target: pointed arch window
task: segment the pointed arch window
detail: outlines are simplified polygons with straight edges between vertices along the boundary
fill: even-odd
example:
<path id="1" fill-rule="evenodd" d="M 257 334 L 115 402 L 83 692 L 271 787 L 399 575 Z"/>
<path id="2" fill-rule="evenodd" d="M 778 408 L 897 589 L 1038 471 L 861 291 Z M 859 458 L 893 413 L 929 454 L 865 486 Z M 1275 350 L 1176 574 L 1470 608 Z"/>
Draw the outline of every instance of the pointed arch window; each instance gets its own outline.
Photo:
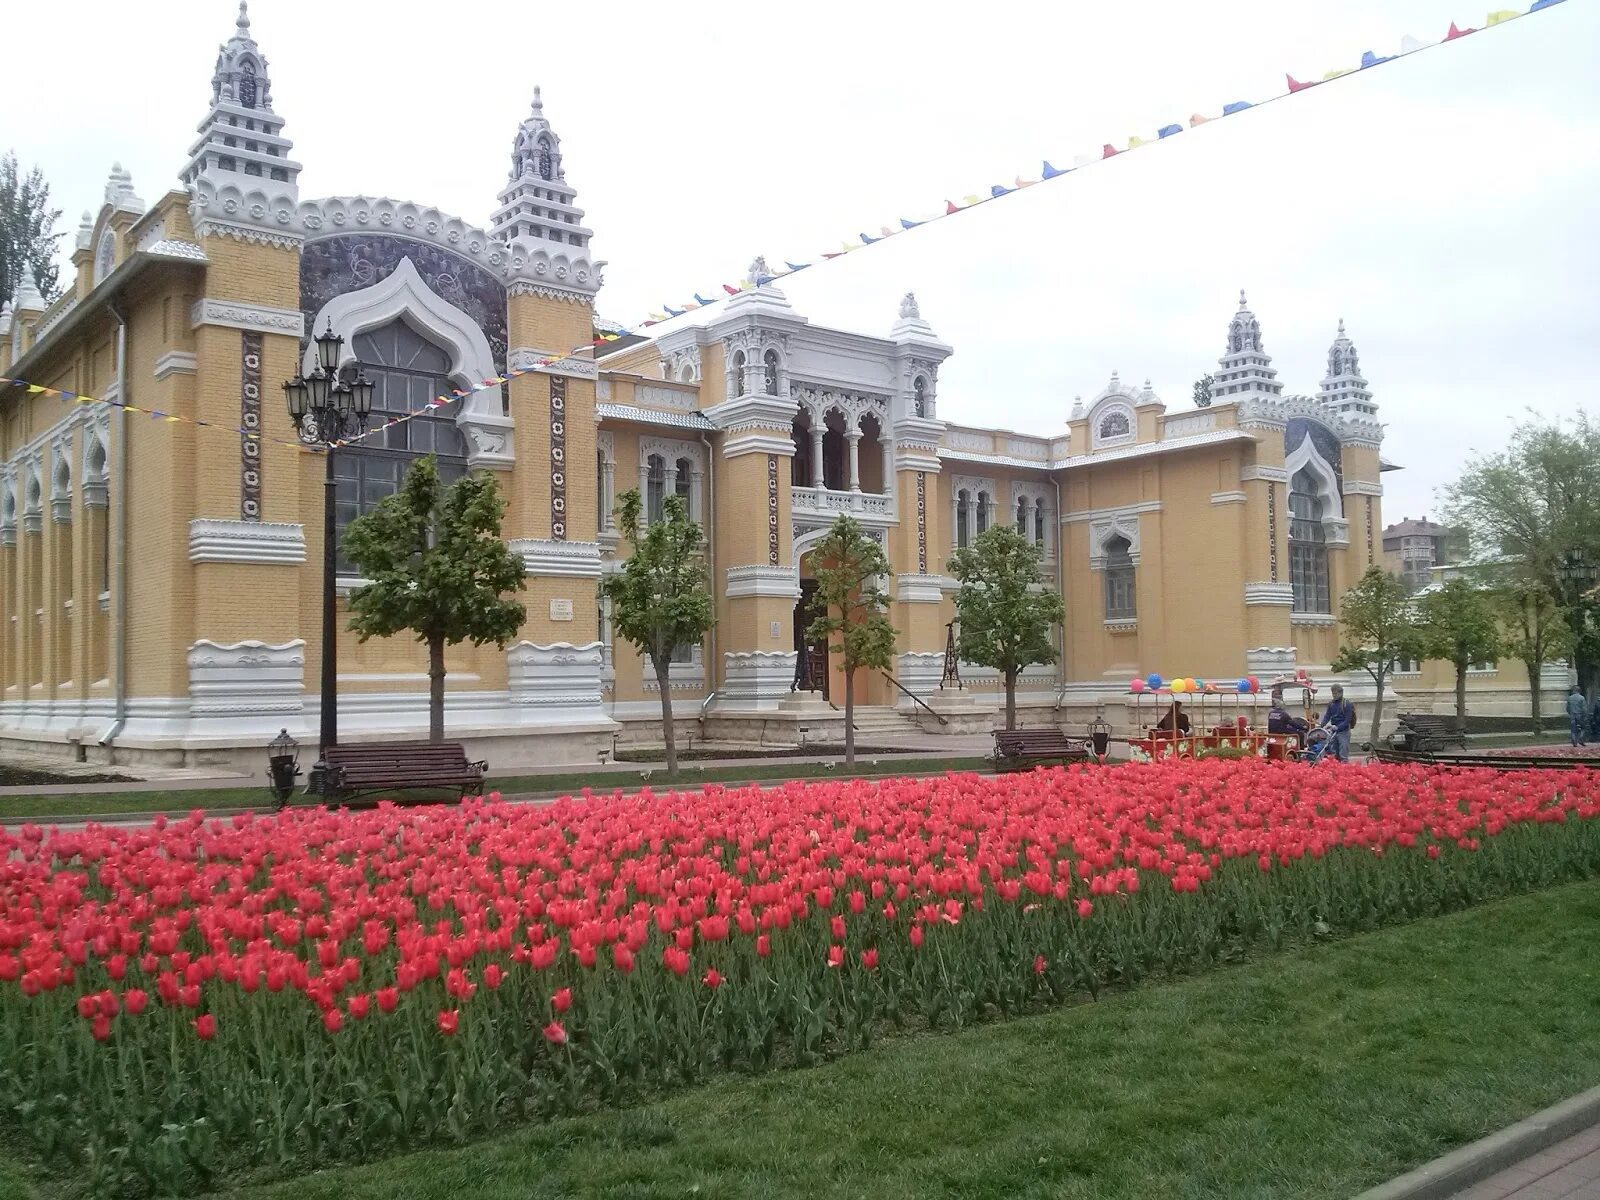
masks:
<path id="1" fill-rule="evenodd" d="M 915 417 L 924 418 L 928 416 L 926 391 L 927 386 L 925 377 L 918 375 L 913 382 L 913 410 Z"/>
<path id="2" fill-rule="evenodd" d="M 256 107 L 258 87 L 254 64 L 247 62 L 242 65 L 242 71 L 238 89 L 238 99 L 241 106 L 252 109 Z"/>
<path id="3" fill-rule="evenodd" d="M 538 143 L 537 152 L 538 174 L 541 179 L 548 181 L 553 180 L 553 158 L 550 143 L 542 138 Z"/>
<path id="4" fill-rule="evenodd" d="M 745 353 L 741 350 L 734 353 L 732 360 L 731 377 L 729 383 L 730 392 L 729 398 L 735 398 L 744 394 L 746 361 Z"/>
<path id="5" fill-rule="evenodd" d="M 971 542 L 972 503 L 970 493 L 964 488 L 957 493 L 956 516 L 956 540 L 958 548 L 966 548 Z"/>
<path id="6" fill-rule="evenodd" d="M 977 494 L 976 503 L 976 526 L 977 532 L 980 536 L 988 530 L 992 512 L 992 499 L 987 491 L 981 491 Z"/>
<path id="7" fill-rule="evenodd" d="M 1125 621 L 1137 619 L 1136 593 L 1136 570 L 1131 555 L 1131 542 L 1120 534 L 1108 539 L 1104 545 L 1105 556 L 1104 579 L 1105 621 Z"/>
<path id="8" fill-rule="evenodd" d="M 688 457 L 679 457 L 675 463 L 674 493 L 684 501 L 690 519 L 697 519 L 698 514 L 693 511 L 692 496 L 692 487 L 693 463 Z"/>
<path id="9" fill-rule="evenodd" d="M 369 427 L 380 426 L 391 417 L 414 414 L 409 420 L 384 428 L 345 448 L 335 456 L 336 528 L 341 532 L 356 517 L 373 509 L 382 499 L 397 492 L 412 461 L 428 453 L 435 456 L 441 481 L 449 484 L 466 473 L 466 441 L 456 422 L 459 400 L 435 409 L 426 409 L 428 402 L 451 391 L 448 353 L 422 337 L 399 319 L 377 329 L 355 334 L 350 347 L 375 385 Z M 349 575 L 353 566 L 341 558 L 338 571 Z"/>
<path id="10" fill-rule="evenodd" d="M 1293 594 L 1293 612 L 1325 614 L 1331 612 L 1327 548 L 1323 523 L 1324 506 L 1315 475 L 1307 468 L 1301 468 L 1292 478 L 1289 485 L 1290 528 L 1289 533 L 1290 577 Z"/>
<path id="11" fill-rule="evenodd" d="M 768 349 L 763 356 L 764 384 L 765 394 L 774 396 L 778 395 L 779 373 L 779 357 L 776 350 Z"/>
<path id="12" fill-rule="evenodd" d="M 1106 415 L 1102 420 L 1099 427 L 1099 437 L 1103 440 L 1126 437 L 1131 433 L 1131 423 L 1128 416 L 1125 412 L 1117 411 Z"/>
<path id="13" fill-rule="evenodd" d="M 647 460 L 646 506 L 647 522 L 652 524 L 662 520 L 666 490 L 666 462 L 663 456 L 652 453 Z"/>

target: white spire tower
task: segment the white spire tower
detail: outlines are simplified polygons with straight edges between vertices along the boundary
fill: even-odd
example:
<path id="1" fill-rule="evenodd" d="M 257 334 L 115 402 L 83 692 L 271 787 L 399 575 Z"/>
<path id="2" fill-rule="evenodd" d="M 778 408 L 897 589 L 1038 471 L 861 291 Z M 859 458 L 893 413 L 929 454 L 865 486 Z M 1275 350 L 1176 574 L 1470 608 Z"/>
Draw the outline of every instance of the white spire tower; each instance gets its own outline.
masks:
<path id="1" fill-rule="evenodd" d="M 1247 396 L 1282 395 L 1283 385 L 1277 381 L 1271 358 L 1263 349 L 1259 322 L 1247 305 L 1245 294 L 1241 288 L 1239 308 L 1229 325 L 1227 351 L 1219 360 L 1219 369 L 1214 378 L 1212 396 L 1218 401 Z"/>
<path id="2" fill-rule="evenodd" d="M 540 88 L 535 85 L 530 115 L 520 124 L 514 142 L 508 185 L 499 195 L 500 206 L 491 218 L 490 233 L 511 245 L 513 275 L 547 290 L 593 296 L 601 284 L 599 264 L 593 263 L 589 246 L 593 231 L 582 224 L 583 211 L 575 205 L 575 190 L 566 180 L 559 140 L 544 113 Z"/>
<path id="3" fill-rule="evenodd" d="M 284 120 L 273 111 L 268 63 L 252 36 L 246 0 L 241 0 L 234 35 L 220 47 L 214 74 L 212 104 L 180 176 L 189 189 L 197 224 L 221 232 L 236 226 L 287 227 L 298 199 L 297 177 L 301 166 L 288 157 L 293 143 L 282 135 Z"/>
<path id="4" fill-rule="evenodd" d="M 1338 323 L 1337 335 L 1329 350 L 1327 375 L 1322 382 L 1318 398 L 1340 415 L 1358 414 L 1369 417 L 1375 415 L 1376 409 L 1366 379 L 1361 376 L 1356 348 L 1346 334 L 1343 318 Z"/>

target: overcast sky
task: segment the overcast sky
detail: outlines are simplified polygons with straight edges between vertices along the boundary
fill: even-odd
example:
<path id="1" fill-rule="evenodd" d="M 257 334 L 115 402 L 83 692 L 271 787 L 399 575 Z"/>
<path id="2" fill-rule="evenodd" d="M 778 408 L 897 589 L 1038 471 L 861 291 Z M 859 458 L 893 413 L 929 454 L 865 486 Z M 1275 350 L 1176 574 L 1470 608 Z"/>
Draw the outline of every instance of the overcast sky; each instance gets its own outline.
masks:
<path id="1" fill-rule="evenodd" d="M 902 292 L 914 288 L 929 322 L 957 350 L 941 376 L 941 416 L 1038 433 L 1061 432 L 1074 395 L 1093 396 L 1113 371 L 1152 382 L 1172 410 L 1188 407 L 1192 381 L 1214 367 L 1242 286 L 1288 392 L 1315 392 L 1338 319 L 1344 316 L 1387 426 L 1386 521 L 1422 514 L 1472 450 L 1494 450 L 1529 406 L 1549 416 L 1596 406 L 1600 300 L 1595 203 L 1600 191 L 1600 2 L 1568 3 L 1145 148 L 808 271 L 783 285 L 797 309 L 816 323 L 886 334 Z M 302 172 L 301 196 L 363 193 L 415 200 L 485 225 L 507 172 L 512 137 L 538 82 L 608 277 L 598 310 L 619 322 L 741 276 L 754 253 L 796 262 L 988 187 L 1159 128 L 1282 91 L 1285 71 L 1303 80 L 1397 50 L 1402 33 L 1435 42 L 1450 24 L 1483 25 L 1483 0 L 1224 0 L 1045 5 L 1033 2 L 757 4 L 741 0 L 559 5 L 457 0 L 447 6 L 256 0 L 251 17 Z M 98 209 L 109 165 L 121 160 L 147 202 L 172 186 L 205 109 L 217 45 L 232 33 L 234 4 L 168 0 L 158 21 L 110 0 L 80 0 L 7 12 L 7 41 L 22 75 L 0 114 L 0 145 L 43 167 L 71 232 L 82 208 Z"/>

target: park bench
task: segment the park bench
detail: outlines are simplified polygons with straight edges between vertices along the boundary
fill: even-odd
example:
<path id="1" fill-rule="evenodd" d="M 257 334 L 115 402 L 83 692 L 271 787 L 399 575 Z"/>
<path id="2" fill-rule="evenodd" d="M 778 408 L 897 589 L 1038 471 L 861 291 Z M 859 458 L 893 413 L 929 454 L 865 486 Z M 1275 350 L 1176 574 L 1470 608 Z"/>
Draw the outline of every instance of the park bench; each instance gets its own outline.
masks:
<path id="1" fill-rule="evenodd" d="M 383 792 L 421 790 L 448 790 L 457 796 L 482 793 L 485 762 L 470 762 L 461 743 L 403 742 L 355 743 L 329 747 L 324 757 L 325 768 L 320 779 L 316 770 L 308 792 L 330 799 L 346 799 Z"/>
<path id="2" fill-rule="evenodd" d="M 1429 714 L 1403 714 L 1399 716 L 1399 726 L 1391 737 L 1391 742 L 1398 748 L 1413 752 L 1431 751 L 1454 745 L 1464 749 L 1467 745 L 1464 735 L 1457 726 L 1455 718 Z"/>
<path id="3" fill-rule="evenodd" d="M 1067 738 L 1060 730 L 1051 728 L 995 730 L 995 761 L 1003 769 L 1014 769 L 1028 763 L 1053 761 L 1062 762 L 1087 762 L 1091 758 L 1088 744 L 1084 740 Z"/>

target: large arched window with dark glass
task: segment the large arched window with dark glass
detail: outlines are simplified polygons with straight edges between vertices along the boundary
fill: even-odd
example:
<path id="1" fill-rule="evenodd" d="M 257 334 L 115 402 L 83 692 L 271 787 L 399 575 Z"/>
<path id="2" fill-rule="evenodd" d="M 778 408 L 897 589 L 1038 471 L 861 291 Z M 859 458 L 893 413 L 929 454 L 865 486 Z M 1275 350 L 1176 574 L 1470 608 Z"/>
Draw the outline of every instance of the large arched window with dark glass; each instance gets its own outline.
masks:
<path id="1" fill-rule="evenodd" d="M 1135 565 L 1131 557 L 1131 544 L 1125 536 L 1115 535 L 1104 544 L 1104 569 L 1105 619 L 1109 621 L 1127 621 L 1137 618 Z"/>
<path id="2" fill-rule="evenodd" d="M 666 494 L 666 461 L 662 455 L 652 454 L 647 457 L 646 488 L 646 522 L 652 524 L 662 520 L 664 513 L 664 502 Z"/>
<path id="3" fill-rule="evenodd" d="M 1315 476 L 1308 468 L 1301 468 L 1289 482 L 1290 527 L 1289 536 L 1289 561 L 1294 611 L 1323 614 L 1331 612 L 1327 549 L 1323 524 L 1323 505 Z"/>
<path id="4" fill-rule="evenodd" d="M 459 400 L 421 413 L 430 401 L 453 390 L 448 377 L 449 358 L 445 351 L 425 340 L 401 320 L 354 336 L 350 347 L 375 385 L 369 427 L 380 426 L 392 417 L 421 412 L 408 420 L 376 431 L 335 454 L 336 525 L 341 532 L 351 520 L 375 507 L 379 501 L 397 491 L 411 462 L 429 452 L 436 456 L 440 478 L 447 483 L 459 478 L 466 472 L 466 443 L 456 421 Z M 349 574 L 352 566 L 341 559 L 340 570 Z"/>
<path id="5" fill-rule="evenodd" d="M 766 395 L 778 396 L 779 380 L 779 357 L 776 350 L 768 349 L 763 356 L 764 388 Z"/>
<path id="6" fill-rule="evenodd" d="M 971 542 L 972 502 L 969 490 L 961 489 L 957 493 L 956 514 L 956 542 L 958 548 L 966 548 Z"/>

